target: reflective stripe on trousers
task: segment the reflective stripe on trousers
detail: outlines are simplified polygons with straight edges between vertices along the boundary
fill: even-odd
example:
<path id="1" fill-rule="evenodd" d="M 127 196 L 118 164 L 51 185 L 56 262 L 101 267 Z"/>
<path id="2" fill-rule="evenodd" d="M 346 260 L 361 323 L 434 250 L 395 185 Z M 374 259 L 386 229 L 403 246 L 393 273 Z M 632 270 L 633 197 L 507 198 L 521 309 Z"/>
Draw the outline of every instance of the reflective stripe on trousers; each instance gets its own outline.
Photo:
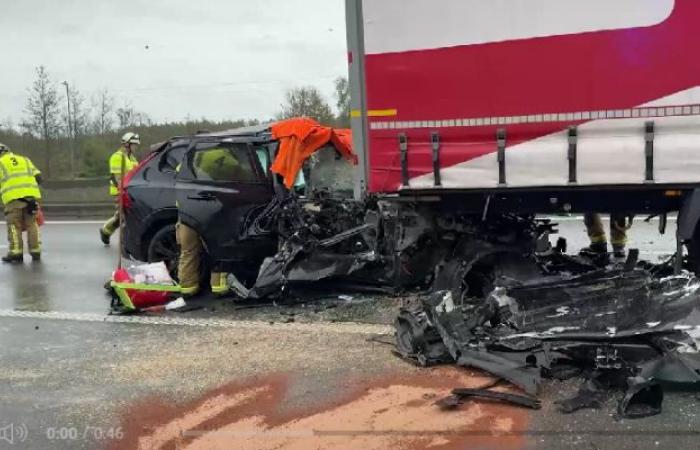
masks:
<path id="1" fill-rule="evenodd" d="M 104 223 L 102 228 L 103 232 L 109 236 L 112 236 L 116 230 L 120 227 L 120 212 L 119 201 L 115 202 L 116 206 L 115 213 Z"/>
<path id="2" fill-rule="evenodd" d="M 176 237 L 177 241 L 180 246 L 180 255 L 178 269 L 178 277 L 182 293 L 186 295 L 191 295 L 198 292 L 201 272 L 201 257 L 203 253 L 203 248 L 199 234 L 193 229 L 186 225 L 178 222 L 176 226 Z M 222 294 L 229 291 L 226 273 L 212 272 L 210 277 L 211 291 L 215 294 Z"/>
<path id="3" fill-rule="evenodd" d="M 220 294 L 228 292 L 229 288 L 227 280 L 227 273 L 212 272 L 211 275 L 210 281 L 212 293 L 216 294 Z"/>
<path id="4" fill-rule="evenodd" d="M 36 220 L 36 216 L 30 213 L 28 207 L 27 203 L 21 200 L 16 200 L 5 205 L 5 214 L 8 232 L 9 249 L 8 253 L 12 255 L 18 255 L 23 254 L 24 249 L 24 245 L 22 233 L 26 230 L 30 253 L 39 254 L 41 251 L 41 246 L 39 228 Z"/>

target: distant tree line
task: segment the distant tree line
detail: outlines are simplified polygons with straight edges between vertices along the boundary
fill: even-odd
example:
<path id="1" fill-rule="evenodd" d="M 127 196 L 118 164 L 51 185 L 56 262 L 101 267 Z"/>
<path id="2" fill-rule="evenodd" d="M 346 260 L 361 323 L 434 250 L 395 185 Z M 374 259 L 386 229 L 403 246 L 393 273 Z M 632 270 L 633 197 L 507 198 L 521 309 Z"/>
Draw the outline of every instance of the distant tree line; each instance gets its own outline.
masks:
<path id="1" fill-rule="evenodd" d="M 213 121 L 204 118 L 196 120 L 191 119 L 175 122 L 155 123 L 147 113 L 138 110 L 128 101 L 118 101 L 106 88 L 94 93 L 88 98 L 74 85 L 53 82 L 45 66 L 38 66 L 36 70 L 36 77 L 29 89 L 23 120 L 18 124 L 9 119 L 0 122 L 0 141 L 28 156 L 37 164 L 48 179 L 108 177 L 107 159 L 118 148 L 121 135 L 127 131 L 134 131 L 140 134 L 142 144 L 140 153 L 146 153 L 150 146 L 174 136 L 192 134 L 200 130 L 217 131 L 262 123 L 260 118 Z M 317 88 L 310 85 L 288 90 L 275 120 L 299 116 L 311 117 L 322 123 L 345 128 L 350 124 L 350 101 L 347 79 L 340 77 L 335 82 L 335 111 Z"/>

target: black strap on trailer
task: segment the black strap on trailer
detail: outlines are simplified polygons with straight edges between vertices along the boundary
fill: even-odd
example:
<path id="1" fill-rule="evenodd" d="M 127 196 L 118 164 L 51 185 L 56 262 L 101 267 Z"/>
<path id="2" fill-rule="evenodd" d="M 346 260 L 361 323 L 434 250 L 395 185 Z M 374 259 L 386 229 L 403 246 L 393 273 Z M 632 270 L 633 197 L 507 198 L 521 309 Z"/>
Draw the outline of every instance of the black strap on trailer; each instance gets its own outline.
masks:
<path id="1" fill-rule="evenodd" d="M 400 133 L 399 136 L 400 161 L 401 163 L 402 185 L 408 188 L 409 184 L 408 158 L 408 139 L 406 133 Z"/>
<path id="2" fill-rule="evenodd" d="M 576 126 L 571 126 L 568 130 L 568 152 L 569 174 L 569 184 L 577 184 L 577 150 L 578 134 L 578 130 Z"/>
<path id="3" fill-rule="evenodd" d="M 654 183 L 654 150 L 655 128 L 655 124 L 652 120 L 645 123 L 645 143 L 646 169 L 645 182 L 650 183 Z"/>
<path id="4" fill-rule="evenodd" d="M 497 130 L 496 141 L 497 139 L 497 154 L 499 169 L 499 186 L 506 186 L 506 160 L 505 156 L 506 144 L 506 130 L 502 128 Z"/>
<path id="5" fill-rule="evenodd" d="M 431 132 L 432 155 L 432 159 L 434 180 L 434 186 L 437 187 L 441 186 L 440 163 L 440 137 L 438 131 Z"/>

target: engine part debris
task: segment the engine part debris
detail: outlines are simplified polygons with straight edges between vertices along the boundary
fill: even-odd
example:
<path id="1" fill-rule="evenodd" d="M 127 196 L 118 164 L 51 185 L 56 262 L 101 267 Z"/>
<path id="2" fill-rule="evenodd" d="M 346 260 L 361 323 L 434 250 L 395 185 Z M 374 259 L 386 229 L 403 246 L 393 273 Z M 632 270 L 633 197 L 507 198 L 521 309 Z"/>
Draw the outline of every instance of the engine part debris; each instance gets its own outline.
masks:
<path id="1" fill-rule="evenodd" d="M 576 396 L 570 399 L 555 401 L 559 411 L 565 414 L 569 414 L 584 409 L 601 409 L 609 395 L 607 391 L 598 386 L 595 380 L 586 380 L 579 390 Z"/>
<path id="2" fill-rule="evenodd" d="M 479 389 L 457 388 L 452 391 L 452 395 L 440 400 L 435 403 L 442 409 L 453 409 L 457 407 L 467 399 L 479 399 L 502 402 L 517 406 L 520 406 L 532 409 L 541 409 L 541 403 L 538 399 L 526 396 L 508 393 L 493 391 L 486 389 Z"/>
<path id="3" fill-rule="evenodd" d="M 648 417 L 662 413 L 663 391 L 660 385 L 652 380 L 641 377 L 634 377 L 629 379 L 629 385 L 625 395 L 618 405 L 617 413 L 620 418 L 630 418 L 634 419 Z"/>

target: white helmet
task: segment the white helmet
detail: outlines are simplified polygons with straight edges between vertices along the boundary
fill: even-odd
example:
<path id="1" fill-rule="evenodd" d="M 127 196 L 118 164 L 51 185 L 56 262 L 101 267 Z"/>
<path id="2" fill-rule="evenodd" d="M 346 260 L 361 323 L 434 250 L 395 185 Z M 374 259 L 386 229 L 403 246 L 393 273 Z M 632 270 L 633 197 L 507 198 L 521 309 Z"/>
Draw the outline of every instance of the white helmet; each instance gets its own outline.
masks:
<path id="1" fill-rule="evenodd" d="M 127 132 L 122 136 L 121 140 L 122 144 L 126 145 L 127 144 L 140 144 L 140 139 L 138 134 L 131 132 Z"/>
<path id="2" fill-rule="evenodd" d="M 10 148 L 6 145 L 0 142 L 0 153 L 6 152 L 10 150 Z"/>

